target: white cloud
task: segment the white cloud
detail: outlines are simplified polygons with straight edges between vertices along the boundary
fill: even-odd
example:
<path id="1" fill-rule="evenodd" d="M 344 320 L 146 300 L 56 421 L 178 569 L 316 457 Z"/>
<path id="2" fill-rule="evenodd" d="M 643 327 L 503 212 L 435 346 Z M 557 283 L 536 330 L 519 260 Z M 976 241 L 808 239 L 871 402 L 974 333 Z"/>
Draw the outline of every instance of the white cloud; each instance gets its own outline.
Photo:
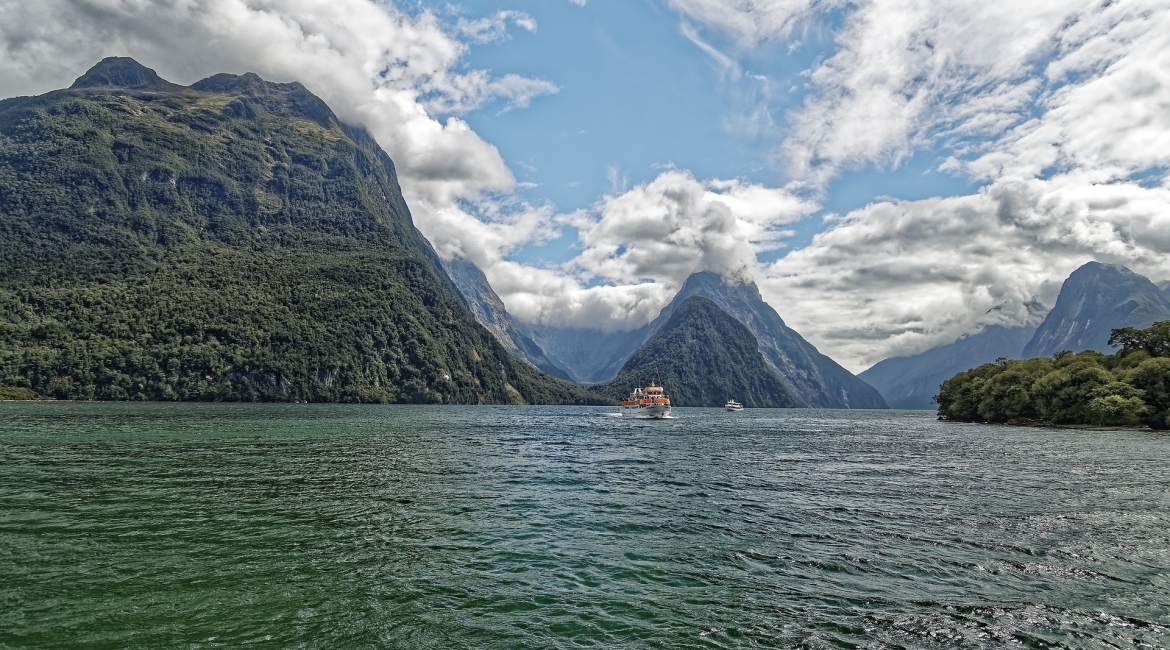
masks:
<path id="1" fill-rule="evenodd" d="M 949 1 L 922 3 L 909 0 L 871 0 L 849 13 L 843 30 L 837 36 L 838 51 L 809 72 L 811 90 L 802 107 L 790 117 L 790 135 L 783 147 L 794 179 L 812 189 L 821 189 L 843 169 L 871 163 L 886 167 L 895 166 L 921 148 L 946 139 L 995 137 L 1025 119 L 1042 84 L 1034 71 L 1052 50 L 1057 30 L 1076 10 L 1063 1 L 1016 3 Z"/>
<path id="2" fill-rule="evenodd" d="M 516 180 L 495 147 L 481 139 L 459 115 L 497 99 L 522 108 L 536 96 L 557 91 L 551 83 L 510 74 L 497 78 L 479 70 L 458 71 L 467 46 L 444 31 L 436 18 L 427 12 L 411 17 L 390 4 L 359 0 L 182 0 L 164 3 L 117 0 L 45 0 L 33 3 L 0 0 L 0 44 L 7 55 L 0 59 L 0 95 L 33 94 L 66 86 L 100 58 L 112 55 L 130 55 L 172 81 L 187 84 L 213 73 L 253 71 L 272 81 L 300 81 L 329 104 L 344 121 L 366 125 L 395 162 L 404 192 L 420 230 L 440 249 L 513 244 L 516 238 L 542 230 L 532 223 L 541 212 L 519 206 L 521 214 L 508 223 L 485 224 L 464 208 L 473 203 L 490 212 L 497 196 L 512 192 Z M 524 28 L 536 29 L 528 16 L 514 13 L 503 18 Z M 465 238 L 466 233 L 481 234 L 485 228 L 497 234 L 484 240 Z"/>
<path id="3" fill-rule="evenodd" d="M 1124 264 L 1155 279 L 1170 277 L 1170 188 L 1145 188 L 1133 183 L 1089 184 L 1072 175 L 1043 179 L 997 181 L 975 195 L 912 201 L 889 201 L 872 204 L 842 217 L 836 226 L 815 237 L 813 243 L 769 266 L 761 291 L 791 324 L 849 368 L 862 369 L 885 357 L 919 352 L 990 324 L 1018 325 L 1030 320 L 1024 304 L 1036 296 L 1050 307 L 1060 283 L 1079 265 L 1092 259 Z M 988 314 L 998 304 L 1005 308 Z"/>
<path id="4" fill-rule="evenodd" d="M 781 247 L 786 225 L 816 210 L 816 205 L 781 190 L 739 181 L 698 181 L 687 171 L 667 170 L 650 182 L 607 196 L 593 210 L 564 216 L 558 220 L 579 230 L 580 253 L 561 269 L 540 271 L 494 260 L 484 260 L 489 279 L 512 313 L 523 320 L 533 323 L 627 329 L 651 321 L 690 274 L 703 269 L 729 275 L 755 273 L 757 253 Z M 590 281 L 603 281 L 602 286 L 586 286 Z"/>
<path id="5" fill-rule="evenodd" d="M 858 370 L 887 356 L 919 352 L 991 323 L 1019 324 L 1030 318 L 1023 305 L 1034 295 L 1051 302 L 1060 283 L 1075 267 L 1090 260 L 1122 263 L 1157 280 L 1170 277 L 1170 174 L 1170 8 L 1156 1 L 987 3 L 952 0 L 922 4 L 903 0 L 867 0 L 845 10 L 836 51 L 809 70 L 807 100 L 790 118 L 784 148 L 795 187 L 820 191 L 843 170 L 868 164 L 891 168 L 920 150 L 950 152 L 944 167 L 986 183 L 976 195 L 909 201 L 883 200 L 831 220 L 825 232 L 764 270 L 760 289 L 790 324 L 848 367 Z M 676 0 L 675 4 L 696 19 L 699 4 L 711 13 L 708 23 L 734 31 L 744 42 L 787 35 L 796 19 L 784 12 L 817 13 L 825 8 L 811 3 Z M 788 17 L 766 30 L 763 23 L 736 26 L 736 20 L 765 7 Z"/>
<path id="6" fill-rule="evenodd" d="M 481 43 L 488 43 L 503 40 L 508 36 L 508 27 L 509 23 L 533 33 L 537 32 L 537 24 L 531 15 L 521 11 L 507 10 L 500 10 L 491 16 L 474 19 L 460 18 L 455 26 L 457 32 L 474 42 Z"/>
<path id="7" fill-rule="evenodd" d="M 694 19 L 703 23 L 719 27 L 732 35 L 744 46 L 751 46 L 762 40 L 787 37 L 799 23 L 810 15 L 847 5 L 846 0 L 669 0 L 670 5 Z"/>

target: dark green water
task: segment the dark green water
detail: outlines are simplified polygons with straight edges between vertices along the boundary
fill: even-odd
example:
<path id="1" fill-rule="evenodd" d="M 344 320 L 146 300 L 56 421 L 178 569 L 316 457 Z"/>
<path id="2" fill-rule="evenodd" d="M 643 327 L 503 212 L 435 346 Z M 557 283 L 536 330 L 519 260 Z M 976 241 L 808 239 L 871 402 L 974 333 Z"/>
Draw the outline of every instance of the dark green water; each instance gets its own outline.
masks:
<path id="1" fill-rule="evenodd" d="M 1147 432 L 1042 430 L 938 423 L 927 413 L 679 409 L 673 421 L 628 421 L 601 409 L 0 403 L 0 646 L 7 648 L 259 648 L 1100 647 L 1167 647 L 1170 638 L 1170 436 Z"/>

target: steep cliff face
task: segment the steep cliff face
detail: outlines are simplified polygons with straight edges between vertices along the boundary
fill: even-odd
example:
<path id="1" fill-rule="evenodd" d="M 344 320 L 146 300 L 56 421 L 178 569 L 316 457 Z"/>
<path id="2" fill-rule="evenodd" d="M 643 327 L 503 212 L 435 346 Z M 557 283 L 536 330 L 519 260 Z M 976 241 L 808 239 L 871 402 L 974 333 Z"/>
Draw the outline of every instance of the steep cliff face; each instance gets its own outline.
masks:
<path id="1" fill-rule="evenodd" d="M 166 81 L 131 59 L 104 59 L 68 89 L 0 102 L 0 382 L 59 397 L 86 399 L 277 399 L 456 403 L 573 402 L 591 399 L 578 387 L 549 378 L 510 356 L 474 319 L 427 241 L 415 229 L 397 183 L 393 163 L 365 130 L 340 123 L 328 106 L 298 83 L 272 84 L 254 75 L 217 75 L 186 88 Z"/>
<path id="2" fill-rule="evenodd" d="M 1024 358 L 1048 356 L 1064 350 L 1076 352 L 1091 350 L 1107 353 L 1114 351 L 1107 343 L 1112 329 L 1124 327 L 1145 328 L 1158 321 L 1170 319 L 1170 299 L 1148 279 L 1123 266 L 1090 262 L 1075 270 L 1062 286 L 1056 304 L 1022 352 Z"/>
<path id="3" fill-rule="evenodd" d="M 721 406 L 731 397 L 750 407 L 761 408 L 793 407 L 795 401 L 774 369 L 769 366 L 760 352 L 758 342 L 750 330 L 702 296 L 692 295 L 680 304 L 653 337 L 636 351 L 613 380 L 595 388 L 616 400 L 624 397 L 633 387 L 643 386 L 652 381 L 662 381 L 675 406 Z"/>
<path id="4" fill-rule="evenodd" d="M 572 382 L 574 378 L 566 370 L 555 364 L 527 333 L 527 329 L 516 321 L 507 311 L 505 305 L 491 287 L 484 273 L 473 263 L 463 258 L 443 262 L 444 267 L 464 298 L 476 320 L 490 332 L 508 352 L 551 376 Z"/>
<path id="5" fill-rule="evenodd" d="M 657 331 L 648 325 L 632 330 L 615 332 L 586 328 L 568 328 L 536 327 L 528 329 L 532 337 L 552 360 L 572 374 L 574 380 L 586 384 L 605 382 L 615 377 L 627 360 Z"/>
<path id="6" fill-rule="evenodd" d="M 763 300 L 755 283 L 730 281 L 712 272 L 699 272 L 690 276 L 671 304 L 666 307 L 652 326 L 656 331 L 688 297 L 696 295 L 705 297 L 747 328 L 758 340 L 759 350 L 770 367 L 776 371 L 798 406 L 822 408 L 888 408 L 878 391 L 820 352 L 796 332 L 787 327 L 775 310 Z"/>

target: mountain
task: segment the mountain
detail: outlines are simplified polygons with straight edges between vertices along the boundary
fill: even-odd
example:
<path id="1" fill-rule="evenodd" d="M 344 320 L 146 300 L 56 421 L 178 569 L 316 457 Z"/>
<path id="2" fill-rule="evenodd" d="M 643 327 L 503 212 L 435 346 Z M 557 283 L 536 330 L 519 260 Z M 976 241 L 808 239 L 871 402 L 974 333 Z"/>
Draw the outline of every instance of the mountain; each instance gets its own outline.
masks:
<path id="1" fill-rule="evenodd" d="M 462 259 L 441 262 L 444 268 L 459 290 L 477 321 L 487 329 L 510 353 L 549 375 L 568 381 L 573 381 L 574 377 L 551 361 L 540 347 L 525 333 L 524 328 L 511 317 L 502 301 L 491 287 L 484 273 L 471 261 Z"/>
<path id="2" fill-rule="evenodd" d="M 933 399 L 943 382 L 958 373 L 983 364 L 992 362 L 1001 357 L 1012 359 L 1021 358 L 1023 349 L 1036 331 L 1036 325 L 1011 328 L 995 325 L 986 327 L 980 332 L 963 337 L 952 343 L 940 346 L 912 356 L 885 359 L 857 376 L 878 390 L 892 409 L 933 409 Z"/>
<path id="3" fill-rule="evenodd" d="M 749 407 L 772 408 L 795 406 L 795 401 L 776 372 L 764 360 L 755 337 L 749 329 L 721 310 L 714 302 L 698 295 L 692 295 L 683 301 L 653 336 L 633 354 L 613 380 L 595 389 L 616 399 L 624 397 L 634 387 L 661 380 L 675 406 L 721 406 L 730 398 L 735 398 Z"/>
<path id="4" fill-rule="evenodd" d="M 553 361 L 570 372 L 575 381 L 587 384 L 601 383 L 613 379 L 633 353 L 655 333 L 656 328 L 648 325 L 633 330 L 612 332 L 599 329 L 563 327 L 531 327 L 527 331 Z"/>
<path id="5" fill-rule="evenodd" d="M 796 406 L 819 408 L 887 408 L 885 401 L 876 390 L 823 354 L 787 326 L 771 306 L 764 302 L 755 283 L 730 281 L 713 272 L 699 272 L 691 275 L 672 301 L 647 328 L 656 333 L 689 297 L 696 295 L 709 299 L 721 310 L 746 327 L 757 339 L 759 350 L 765 361 L 778 375 L 793 399 Z"/>
<path id="6" fill-rule="evenodd" d="M 1091 350 L 1107 353 L 1115 351 L 1107 344 L 1112 329 L 1124 327 L 1146 328 L 1158 321 L 1170 319 L 1170 299 L 1147 278 L 1119 265 L 1090 262 L 1074 271 L 1062 286 L 1055 305 L 1022 352 L 1023 358 L 1046 357 L 1064 350 L 1076 352 Z"/>
<path id="7" fill-rule="evenodd" d="M 674 312 L 690 296 L 699 295 L 712 301 L 724 312 L 746 327 L 757 339 L 760 351 L 769 367 L 777 373 L 797 406 L 824 408 L 887 408 L 879 392 L 818 351 L 797 333 L 786 326 L 781 318 L 761 297 L 755 283 L 729 282 L 712 272 L 698 272 L 689 277 L 671 303 L 665 307 L 654 321 L 640 328 L 623 332 L 606 332 L 601 330 L 576 328 L 531 328 L 531 336 L 553 361 L 573 374 L 578 381 L 593 383 L 606 382 L 614 378 L 623 365 L 669 321 Z"/>
<path id="8" fill-rule="evenodd" d="M 579 387 L 546 376 L 513 357 L 476 321 L 428 243 L 415 228 L 399 188 L 393 163 L 364 129 L 341 123 L 326 104 L 298 83 L 272 84 L 255 75 L 216 75 L 185 88 L 166 81 L 131 59 L 111 58 L 98 63 L 69 89 L 0 101 L 0 383 L 69 399 L 282 400 L 451 403 L 586 402 L 598 400 Z"/>

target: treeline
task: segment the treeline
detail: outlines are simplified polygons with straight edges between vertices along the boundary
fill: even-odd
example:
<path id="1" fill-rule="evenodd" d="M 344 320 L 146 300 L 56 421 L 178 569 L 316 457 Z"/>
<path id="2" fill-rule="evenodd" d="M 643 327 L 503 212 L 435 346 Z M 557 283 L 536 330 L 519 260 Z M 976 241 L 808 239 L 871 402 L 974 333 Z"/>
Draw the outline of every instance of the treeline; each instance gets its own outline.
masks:
<path id="1" fill-rule="evenodd" d="M 1046 421 L 1058 424 L 1127 425 L 1145 424 L 1158 429 L 1170 427 L 1170 321 L 1161 321 L 1146 329 L 1124 328 L 1113 330 L 1108 344 L 1121 348 L 1116 354 L 1106 355 L 1094 351 L 1058 353 L 1052 357 L 1023 360 L 1000 360 L 960 373 L 943 383 L 935 399 L 939 406 L 939 416 L 945 419 L 978 422 Z"/>

